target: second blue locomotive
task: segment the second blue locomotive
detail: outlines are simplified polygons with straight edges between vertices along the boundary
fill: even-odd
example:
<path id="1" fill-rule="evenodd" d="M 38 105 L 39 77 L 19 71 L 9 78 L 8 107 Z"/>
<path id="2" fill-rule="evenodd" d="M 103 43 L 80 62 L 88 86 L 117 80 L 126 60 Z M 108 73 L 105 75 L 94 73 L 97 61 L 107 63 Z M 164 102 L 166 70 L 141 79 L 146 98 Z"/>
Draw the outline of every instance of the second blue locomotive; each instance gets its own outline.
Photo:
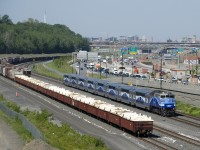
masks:
<path id="1" fill-rule="evenodd" d="M 152 112 L 154 112 L 163 116 L 173 116 L 175 113 L 175 104 L 176 106 L 175 96 L 170 92 L 166 92 L 159 90 L 155 90 L 135 87 L 118 83 L 109 82 L 109 81 L 92 78 L 82 76 L 75 74 L 67 74 L 65 75 L 64 76 L 64 83 L 65 85 L 80 89 L 88 92 L 106 97 L 107 97 L 113 100 L 125 103 L 129 105 L 135 106 L 141 108 L 146 109 Z"/>

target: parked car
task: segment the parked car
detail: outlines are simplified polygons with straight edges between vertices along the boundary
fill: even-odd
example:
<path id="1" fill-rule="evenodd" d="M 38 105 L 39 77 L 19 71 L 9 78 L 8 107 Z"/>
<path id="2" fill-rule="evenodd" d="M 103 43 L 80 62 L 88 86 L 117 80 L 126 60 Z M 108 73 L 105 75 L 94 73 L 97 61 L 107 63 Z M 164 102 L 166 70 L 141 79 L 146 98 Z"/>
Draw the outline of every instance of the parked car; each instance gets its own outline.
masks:
<path id="1" fill-rule="evenodd" d="M 184 80 L 180 82 L 183 84 L 186 85 L 190 84 L 189 83 L 189 81 L 188 80 Z"/>
<path id="2" fill-rule="evenodd" d="M 147 76 L 143 75 L 141 77 L 142 80 L 147 80 L 148 79 Z"/>
<path id="3" fill-rule="evenodd" d="M 136 79 L 137 78 L 141 78 L 143 76 L 139 74 L 135 74 Z"/>
<path id="4" fill-rule="evenodd" d="M 178 83 L 178 79 L 174 77 L 173 76 L 170 82 L 171 83 Z"/>
<path id="5" fill-rule="evenodd" d="M 135 74 L 130 74 L 130 78 L 131 77 L 135 78 L 136 77 Z"/>
<path id="6" fill-rule="evenodd" d="M 160 82 L 163 81 L 161 82 L 166 82 L 166 80 L 162 77 L 158 78 L 155 78 L 155 80 Z"/>
<path id="7" fill-rule="evenodd" d="M 191 76 L 192 75 L 186 75 L 186 77 L 188 80 Z"/>

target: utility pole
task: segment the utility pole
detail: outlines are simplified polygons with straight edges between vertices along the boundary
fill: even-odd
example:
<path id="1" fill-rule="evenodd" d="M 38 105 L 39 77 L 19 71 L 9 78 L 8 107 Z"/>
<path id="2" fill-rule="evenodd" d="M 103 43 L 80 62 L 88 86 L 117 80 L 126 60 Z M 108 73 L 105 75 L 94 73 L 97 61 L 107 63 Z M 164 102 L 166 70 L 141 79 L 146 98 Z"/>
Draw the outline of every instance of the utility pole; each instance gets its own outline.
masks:
<path id="1" fill-rule="evenodd" d="M 101 58 L 100 61 L 100 70 L 99 68 L 100 74 L 100 80 L 101 78 Z"/>
<path id="2" fill-rule="evenodd" d="M 79 66 L 79 76 L 80 74 L 80 61 L 78 62 Z"/>
<path id="3" fill-rule="evenodd" d="M 73 68 L 74 60 L 73 51 L 72 53 L 72 75 L 73 73 Z"/>
<path id="4" fill-rule="evenodd" d="M 123 64 L 124 63 L 123 56 L 123 52 L 122 54 L 122 75 L 121 82 L 123 85 L 123 67 L 124 69 Z"/>
<path id="5" fill-rule="evenodd" d="M 180 70 L 180 54 L 178 52 L 178 67 Z"/>
<path id="6" fill-rule="evenodd" d="M 162 56 L 163 56 L 162 52 L 163 54 L 162 49 L 160 53 L 161 58 L 160 71 L 160 87 L 162 90 Z"/>
<path id="7" fill-rule="evenodd" d="M 196 69 L 195 67 L 196 71 L 196 75 L 197 75 L 198 69 L 198 65 L 197 67 L 198 60 L 197 49 L 196 50 Z"/>
<path id="8" fill-rule="evenodd" d="M 107 60 L 106 63 L 106 79 L 107 77 L 107 71 L 108 73 L 107 64 Z"/>

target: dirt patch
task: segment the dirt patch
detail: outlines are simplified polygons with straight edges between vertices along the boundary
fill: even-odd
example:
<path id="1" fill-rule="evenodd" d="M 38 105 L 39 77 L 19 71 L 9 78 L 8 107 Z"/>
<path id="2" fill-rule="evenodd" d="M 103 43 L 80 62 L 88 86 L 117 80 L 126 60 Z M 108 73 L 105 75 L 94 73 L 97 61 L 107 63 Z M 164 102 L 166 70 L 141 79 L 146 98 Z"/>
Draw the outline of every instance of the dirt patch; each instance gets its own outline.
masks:
<path id="1" fill-rule="evenodd" d="M 15 131 L 0 117 L 0 149 L 5 150 L 21 150 L 23 147 L 24 143 L 23 141 Z"/>
<path id="2" fill-rule="evenodd" d="M 41 140 L 37 139 L 32 140 L 29 144 L 28 142 L 24 147 L 23 150 L 60 150 L 51 146 L 45 142 Z"/>

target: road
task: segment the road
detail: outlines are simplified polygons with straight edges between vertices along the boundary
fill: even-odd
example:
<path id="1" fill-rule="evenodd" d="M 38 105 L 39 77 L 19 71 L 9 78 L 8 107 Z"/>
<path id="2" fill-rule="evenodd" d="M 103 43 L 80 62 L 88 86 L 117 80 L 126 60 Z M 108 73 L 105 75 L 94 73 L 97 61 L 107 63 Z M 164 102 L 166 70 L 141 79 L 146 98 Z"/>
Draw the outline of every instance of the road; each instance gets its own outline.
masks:
<path id="1" fill-rule="evenodd" d="M 4 120 L 0 118 L 0 144 L 1 150 L 22 150 L 23 146 L 24 146 L 24 142 L 18 134 L 9 126 L 8 125 L 8 124 L 4 122 Z"/>

